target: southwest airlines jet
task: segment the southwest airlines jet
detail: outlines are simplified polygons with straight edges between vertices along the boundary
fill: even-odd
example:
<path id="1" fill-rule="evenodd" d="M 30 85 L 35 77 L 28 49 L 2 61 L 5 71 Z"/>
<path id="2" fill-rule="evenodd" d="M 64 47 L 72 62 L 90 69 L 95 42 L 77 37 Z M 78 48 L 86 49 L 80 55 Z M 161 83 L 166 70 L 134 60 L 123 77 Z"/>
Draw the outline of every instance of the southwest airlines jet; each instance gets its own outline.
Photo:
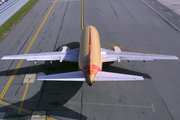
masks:
<path id="1" fill-rule="evenodd" d="M 119 47 L 115 46 L 110 50 L 101 48 L 99 34 L 96 28 L 92 26 L 87 26 L 84 31 L 83 30 L 82 37 L 80 43 L 80 47 L 75 49 L 70 50 L 69 51 L 67 46 L 63 46 L 59 52 L 33 53 L 35 54 L 25 54 L 15 55 L 5 56 L 1 58 L 2 60 L 17 59 L 25 59 L 28 61 L 54 61 L 58 60 L 61 62 L 63 61 L 78 62 L 78 64 L 80 71 L 71 72 L 56 74 L 41 76 L 38 77 L 37 80 L 56 81 L 86 81 L 88 85 L 92 85 L 94 81 L 126 81 L 143 80 L 143 77 L 141 76 L 122 74 L 102 71 L 102 63 L 105 62 L 111 62 L 116 61 L 120 62 L 124 60 L 129 61 L 151 61 L 155 59 L 175 60 L 179 60 L 176 56 L 166 55 L 146 54 L 144 53 L 128 52 L 122 52 Z"/>

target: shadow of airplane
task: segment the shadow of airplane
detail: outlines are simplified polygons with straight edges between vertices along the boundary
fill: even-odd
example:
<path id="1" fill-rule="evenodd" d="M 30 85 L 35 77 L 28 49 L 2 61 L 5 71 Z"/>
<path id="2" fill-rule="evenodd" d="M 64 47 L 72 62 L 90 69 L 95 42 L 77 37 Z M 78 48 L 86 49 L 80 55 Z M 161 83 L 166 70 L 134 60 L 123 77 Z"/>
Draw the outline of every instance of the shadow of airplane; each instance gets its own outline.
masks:
<path id="1" fill-rule="evenodd" d="M 28 99 L 25 100 L 23 105 L 23 109 L 30 111 L 46 111 L 46 115 L 48 115 L 48 117 L 59 120 L 61 117 L 82 120 L 87 120 L 87 117 L 83 115 L 79 112 L 79 113 L 68 108 L 64 106 L 63 105 L 67 102 L 78 92 L 81 87 L 83 83 L 84 82 L 54 82 L 44 81 L 42 84 L 41 88 L 38 93 L 37 93 L 32 97 Z M 6 112 L 6 114 L 5 118 L 9 120 L 10 119 L 16 120 L 21 120 L 21 117 L 23 120 L 26 118 L 31 117 L 32 113 L 30 113 L 30 114 L 25 111 L 25 113 L 22 109 L 21 114 L 18 114 L 18 110 L 15 110 L 14 107 L 12 109 L 12 106 L 15 106 L 19 107 L 21 103 L 21 101 L 18 102 L 14 103 L 13 103 L 7 106 L 5 106 L 1 108 L 0 109 L 1 112 Z M 40 112 L 36 113 L 40 116 L 43 116 L 44 114 Z M 8 101 L 4 100 L 1 101 L 6 102 L 8 103 Z"/>
<path id="2" fill-rule="evenodd" d="M 82 120 L 87 120 L 87 117 L 83 115 L 64 106 L 63 105 L 69 101 L 79 90 L 84 82 L 69 82 L 53 81 L 55 82 L 47 81 L 43 81 L 41 88 L 38 93 L 37 93 L 32 97 L 24 101 L 23 108 L 24 108 L 30 111 L 46 111 L 48 116 L 55 116 L 54 119 L 59 119 L 63 117 L 68 118 Z M 37 73 L 43 72 L 49 74 L 54 74 L 58 73 L 74 71 L 79 70 L 75 67 L 68 67 L 70 68 L 66 67 L 71 65 L 70 64 L 69 62 L 65 62 L 59 63 L 60 62 L 55 62 L 51 64 L 50 63 L 43 65 L 31 66 L 35 69 L 38 69 Z M 6 114 L 6 118 L 12 118 L 13 120 L 17 120 L 15 119 L 20 120 L 20 118 L 25 119 L 23 118 L 29 116 L 30 118 L 31 114 L 24 113 L 22 114 L 18 114 L 18 111 L 13 108 L 12 109 L 10 105 L 0 108 L 1 113 L 2 112 L 7 112 Z M 142 73 L 112 66 L 108 66 L 109 69 L 103 69 L 112 72 L 128 74 L 143 76 L 143 77 L 151 79 L 149 75 Z M 17 75 L 25 74 L 25 70 L 29 68 L 27 67 L 23 68 L 19 68 L 19 70 L 17 73 Z M 20 107 L 21 101 L 18 102 L 10 104 L 13 105 Z M 7 73 L 4 71 L 0 73 L 1 77 L 6 75 L 2 73 Z M 26 74 L 30 74 L 34 73 L 33 70 L 31 72 L 27 72 Z M 8 71 L 11 73 L 15 70 L 13 69 Z M 5 99 L 1 101 L 7 102 L 9 102 Z M 81 103 L 81 100 L 77 102 Z M 10 75 L 11 74 L 7 75 L 10 76 Z"/>
<path id="3" fill-rule="evenodd" d="M 9 120 L 13 119 L 14 120 L 21 120 L 30 119 L 32 114 L 32 111 L 46 111 L 47 116 L 52 116 L 53 119 L 62 119 L 62 117 L 67 118 L 82 120 L 86 120 L 88 118 L 79 112 L 74 111 L 64 106 L 63 105 L 69 101 L 79 90 L 84 82 L 69 82 L 53 81 L 55 82 L 47 81 L 43 81 L 40 89 L 34 96 L 30 98 L 25 100 L 23 105 L 23 109 L 21 113 L 22 114 L 18 114 L 18 110 L 20 105 L 22 101 L 17 102 L 13 103 L 9 103 L 8 100 L 6 98 L 2 99 L 0 103 L 4 104 L 8 103 L 9 104 L 5 106 L 0 108 L 1 113 L 2 112 L 6 112 L 5 118 Z M 35 73 L 36 74 L 43 72 L 45 74 L 51 74 L 67 72 L 73 71 L 77 71 L 78 69 L 78 63 L 73 63 L 65 62 L 59 63 L 59 61 L 55 61 L 51 65 L 50 62 L 45 62 L 44 64 L 25 67 L 23 67 L 19 68 L 16 74 L 17 75 L 22 75 Z M 10 69 L 12 70 L 2 71 L 0 72 L 0 76 L 11 76 L 13 73 L 15 69 Z M 77 42 L 73 42 L 62 46 L 67 46 L 71 49 L 73 49 L 79 47 L 79 43 Z M 40 116 L 44 114 L 40 112 L 36 113 Z M 61 46 L 55 50 L 58 51 Z M 80 108 L 78 109 L 81 109 L 81 105 Z"/>
<path id="4" fill-rule="evenodd" d="M 82 120 L 87 120 L 86 116 L 82 115 L 82 108 L 81 101 L 78 101 L 80 105 L 79 106 L 78 111 L 80 112 L 77 112 L 68 108 L 64 106 L 73 96 L 77 94 L 83 84 L 83 82 L 71 82 L 53 81 L 55 82 L 47 81 L 43 81 L 42 85 L 39 91 L 32 97 L 24 101 L 23 108 L 29 111 L 30 111 L 30 113 L 24 112 L 22 110 L 21 114 L 18 114 L 18 110 L 11 106 L 15 106 L 19 107 L 22 101 L 11 103 L 10 104 L 0 108 L 1 113 L 2 112 L 6 112 L 6 114 L 5 118 L 8 119 L 19 120 L 30 119 L 31 115 L 32 115 L 32 111 L 46 111 L 46 114 L 54 119 L 58 120 L 63 118 L 68 118 Z M 55 61 L 51 65 L 50 62 L 45 62 L 44 64 L 32 66 L 27 67 L 19 68 L 17 73 L 15 74 L 18 75 L 22 75 L 35 73 L 38 74 L 43 72 L 43 73 L 47 75 L 50 74 L 62 73 L 67 72 L 77 71 L 78 69 L 78 63 L 74 63 L 66 62 L 59 63 L 59 61 Z M 112 72 L 128 74 L 137 75 L 142 76 L 146 78 L 151 78 L 149 75 L 125 69 L 112 66 L 108 65 L 109 69 L 102 69 Z M 16 69 L 10 69 L 12 70 L 2 71 L 0 72 L 0 76 L 11 76 L 13 72 Z M 70 48 L 71 50 L 74 44 L 68 44 L 65 46 L 71 46 Z M 0 101 L 4 102 L 9 103 L 5 98 Z M 41 113 L 42 112 L 38 113 L 41 117 Z"/>
<path id="5" fill-rule="evenodd" d="M 106 64 L 105 62 L 105 67 L 103 67 L 102 71 L 112 72 L 117 73 L 126 74 L 133 75 L 142 76 L 143 78 L 152 79 L 148 74 L 142 73 L 139 72 L 126 69 L 113 66 L 110 65 L 114 63 L 108 63 Z"/>

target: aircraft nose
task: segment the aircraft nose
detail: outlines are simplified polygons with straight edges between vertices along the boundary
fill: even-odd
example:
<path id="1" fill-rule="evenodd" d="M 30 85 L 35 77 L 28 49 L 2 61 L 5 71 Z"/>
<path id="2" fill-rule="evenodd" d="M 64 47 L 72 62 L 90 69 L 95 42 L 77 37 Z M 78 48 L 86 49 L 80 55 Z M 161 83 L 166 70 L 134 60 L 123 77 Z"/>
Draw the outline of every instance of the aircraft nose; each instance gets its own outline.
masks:
<path id="1" fill-rule="evenodd" d="M 87 84 L 91 86 L 93 84 L 94 80 L 94 76 L 92 75 L 88 75 L 86 76 L 88 80 L 87 79 Z"/>

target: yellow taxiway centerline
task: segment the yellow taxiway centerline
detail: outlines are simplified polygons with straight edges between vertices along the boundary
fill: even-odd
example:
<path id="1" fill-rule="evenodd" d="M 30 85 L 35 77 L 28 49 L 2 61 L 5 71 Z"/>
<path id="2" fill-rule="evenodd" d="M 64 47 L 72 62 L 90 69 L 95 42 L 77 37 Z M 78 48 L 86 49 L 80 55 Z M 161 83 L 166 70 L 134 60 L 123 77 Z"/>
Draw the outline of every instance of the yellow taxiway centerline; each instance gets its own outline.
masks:
<path id="1" fill-rule="evenodd" d="M 82 5 L 81 10 L 82 8 L 81 13 L 82 17 L 81 18 L 81 29 L 84 30 L 84 1 L 82 0 L 82 4 L 81 2 Z"/>
<path id="2" fill-rule="evenodd" d="M 49 15 L 57 0 L 55 0 L 53 4 L 48 12 L 40 26 L 34 36 L 27 48 L 25 52 L 23 53 L 26 54 L 27 54 L 35 40 L 40 31 L 46 20 Z M 21 59 L 13 72 L 13 73 L 7 83 L 0 96 L 0 101 L 1 99 L 2 100 L 4 96 L 11 83 L 15 76 L 23 61 L 22 59 Z M 12 107 L 17 109 L 17 108 L 12 105 Z M 3 105 L 7 106 L 8 105 L 4 104 Z M 1 105 L 2 103 L 2 101 L 0 103 Z M 9 103 L 8 106 L 10 106 Z"/>

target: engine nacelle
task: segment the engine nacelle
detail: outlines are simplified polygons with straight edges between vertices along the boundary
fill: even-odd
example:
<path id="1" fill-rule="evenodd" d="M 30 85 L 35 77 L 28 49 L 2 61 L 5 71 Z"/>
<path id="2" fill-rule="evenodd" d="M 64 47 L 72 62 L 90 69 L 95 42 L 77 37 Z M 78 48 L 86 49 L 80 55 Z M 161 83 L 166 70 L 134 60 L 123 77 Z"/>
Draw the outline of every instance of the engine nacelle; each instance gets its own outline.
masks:
<path id="1" fill-rule="evenodd" d="M 117 46 L 113 46 L 110 50 L 114 51 L 118 53 L 119 52 L 121 52 L 121 49 Z"/>
<path id="2" fill-rule="evenodd" d="M 106 58 L 107 54 L 105 51 L 101 51 L 101 58 Z"/>
<path id="3" fill-rule="evenodd" d="M 59 51 L 64 52 L 70 50 L 69 47 L 66 46 L 62 46 L 59 50 Z"/>

